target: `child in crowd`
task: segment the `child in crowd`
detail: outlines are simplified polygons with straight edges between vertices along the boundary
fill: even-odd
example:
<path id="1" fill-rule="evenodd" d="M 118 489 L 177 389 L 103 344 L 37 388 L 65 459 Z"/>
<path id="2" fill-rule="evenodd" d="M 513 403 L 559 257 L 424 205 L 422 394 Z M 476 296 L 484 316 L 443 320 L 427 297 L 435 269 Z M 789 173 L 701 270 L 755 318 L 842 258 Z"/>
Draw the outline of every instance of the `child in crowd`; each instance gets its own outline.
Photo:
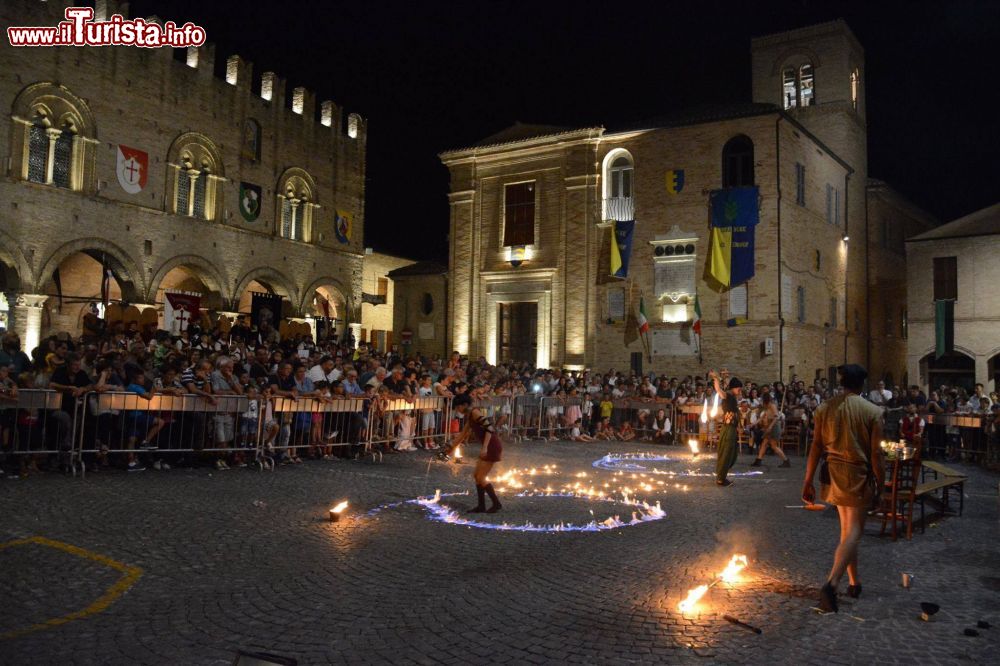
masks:
<path id="1" fill-rule="evenodd" d="M 582 442 L 591 442 L 595 441 L 595 438 L 581 431 L 582 419 L 577 419 L 571 427 L 570 436 L 571 441 Z"/>

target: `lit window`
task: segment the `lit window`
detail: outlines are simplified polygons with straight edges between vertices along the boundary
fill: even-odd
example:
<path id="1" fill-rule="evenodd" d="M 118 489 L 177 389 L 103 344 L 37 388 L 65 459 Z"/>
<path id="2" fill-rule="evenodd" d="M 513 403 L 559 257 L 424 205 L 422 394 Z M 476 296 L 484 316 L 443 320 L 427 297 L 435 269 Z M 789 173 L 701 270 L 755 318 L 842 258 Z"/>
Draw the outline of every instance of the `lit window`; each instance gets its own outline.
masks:
<path id="1" fill-rule="evenodd" d="M 796 73 L 794 69 L 787 69 L 783 71 L 782 77 L 783 107 L 787 109 L 798 106 L 797 96 Z"/>
<path id="2" fill-rule="evenodd" d="M 852 107 L 856 110 L 858 109 L 859 86 L 860 74 L 857 68 L 852 71 L 850 78 Z"/>
<path id="3" fill-rule="evenodd" d="M 606 156 L 603 178 L 603 220 L 628 221 L 634 219 L 634 201 L 633 196 L 634 168 L 632 159 L 628 152 L 619 148 Z"/>
<path id="4" fill-rule="evenodd" d="M 804 64 L 800 67 L 799 74 L 799 92 L 800 106 L 805 107 L 812 106 L 814 102 L 814 83 L 813 68 L 811 64 Z"/>
<path id="5" fill-rule="evenodd" d="M 218 184 L 222 179 L 221 162 L 217 149 L 208 138 L 196 133 L 186 133 L 176 139 L 168 152 L 169 177 L 174 180 L 168 181 L 169 194 L 167 200 L 173 207 L 174 214 L 208 220 L 216 219 L 221 203 L 221 189 Z"/>
<path id="6" fill-rule="evenodd" d="M 277 231 L 279 237 L 311 243 L 312 237 L 313 209 L 317 207 L 314 196 L 315 186 L 310 174 L 299 168 L 292 168 L 284 173 L 278 184 L 277 207 L 276 213 L 279 221 Z"/>

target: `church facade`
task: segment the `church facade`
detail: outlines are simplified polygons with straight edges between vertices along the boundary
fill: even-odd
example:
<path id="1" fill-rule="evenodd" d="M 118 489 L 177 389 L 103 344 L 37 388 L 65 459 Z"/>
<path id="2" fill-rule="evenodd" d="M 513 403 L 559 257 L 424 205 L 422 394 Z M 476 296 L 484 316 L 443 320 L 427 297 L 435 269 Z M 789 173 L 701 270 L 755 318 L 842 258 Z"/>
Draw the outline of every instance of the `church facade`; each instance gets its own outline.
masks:
<path id="1" fill-rule="evenodd" d="M 451 172 L 450 278 L 449 283 L 450 345 L 458 351 L 493 361 L 528 360 L 542 367 L 617 369 L 636 367 L 680 375 L 722 366 L 741 376 L 766 380 L 824 377 L 844 361 L 868 363 L 874 375 L 902 377 L 907 371 L 903 336 L 886 337 L 872 310 L 884 301 L 905 305 L 905 271 L 885 269 L 906 261 L 870 233 L 884 227 L 902 237 L 930 228 L 935 221 L 867 174 L 864 51 L 845 23 L 838 21 L 752 40 L 753 101 L 720 108 L 705 108 L 624 128 L 564 128 L 518 124 L 471 147 L 447 151 L 439 156 Z M 756 201 L 750 240 L 741 237 L 742 270 L 751 276 L 725 285 L 711 272 L 713 202 L 742 192 Z M 633 322 L 641 307 L 650 324 L 648 335 L 635 339 Z M 628 255 L 628 271 L 616 270 L 614 252 Z"/>
<path id="2" fill-rule="evenodd" d="M 0 189 L 0 261 L 6 323 L 21 334 L 23 346 L 30 349 L 40 336 L 56 331 L 79 332 L 82 317 L 102 296 L 102 281 L 110 301 L 158 311 L 162 328 L 164 291 L 179 290 L 200 294 L 203 309 L 219 312 L 249 312 L 251 292 L 280 294 L 286 318 L 328 317 L 360 330 L 362 283 L 366 122 L 329 100 L 318 104 L 311 90 L 296 87 L 286 95 L 287 82 L 271 71 L 255 76 L 251 63 L 234 54 L 225 61 L 224 78 L 216 77 L 214 46 L 148 49 L 121 46 L 13 48 L 5 40 L 0 49 L 0 107 L 5 110 L 6 131 L 0 132 L 0 154 L 7 158 Z M 19 0 L 0 5 L 4 25 L 57 25 L 69 3 Z M 127 2 L 97 1 L 95 20 L 127 13 Z"/>

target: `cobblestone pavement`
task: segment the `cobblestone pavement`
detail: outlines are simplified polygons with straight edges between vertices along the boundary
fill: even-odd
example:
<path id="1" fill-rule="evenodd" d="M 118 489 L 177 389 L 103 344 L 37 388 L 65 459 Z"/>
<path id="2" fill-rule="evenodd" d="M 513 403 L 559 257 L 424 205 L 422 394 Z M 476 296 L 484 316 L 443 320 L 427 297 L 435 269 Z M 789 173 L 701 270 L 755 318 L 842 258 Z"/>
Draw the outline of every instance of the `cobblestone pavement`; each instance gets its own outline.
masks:
<path id="1" fill-rule="evenodd" d="M 855 603 L 845 599 L 840 614 L 821 616 L 810 610 L 839 536 L 835 511 L 811 512 L 783 507 L 798 504 L 803 460 L 786 470 L 769 463 L 761 477 L 740 477 L 730 489 L 717 488 L 709 476 L 668 482 L 638 495 L 660 501 L 667 516 L 659 521 L 596 533 L 522 533 L 493 531 L 432 522 L 421 507 L 408 503 L 367 515 L 375 507 L 423 495 L 468 490 L 471 465 L 445 465 L 419 453 L 386 457 L 385 463 L 313 462 L 268 472 L 187 470 L 90 475 L 85 480 L 51 476 L 0 480 L 1 540 L 43 536 L 143 570 L 142 577 L 109 604 L 82 618 L 0 641 L 0 664 L 228 664 L 237 648 L 298 657 L 300 663 L 762 663 L 994 663 L 1000 643 L 1000 532 L 996 476 L 970 467 L 964 516 L 931 520 L 926 533 L 893 543 L 870 524 L 860 553 L 865 595 Z M 0 548 L 0 635 L 89 607 L 122 577 L 100 561 L 32 542 Z M 559 465 L 555 485 L 586 471 L 586 483 L 629 483 L 629 475 L 594 469 L 591 463 L 605 453 L 644 450 L 684 455 L 679 449 L 561 442 L 509 444 L 502 468 Z M 523 523 L 584 522 L 620 511 L 625 519 L 631 508 L 571 498 L 515 497 L 508 491 L 503 513 L 482 519 Z M 711 588 L 695 616 L 684 617 L 675 608 L 689 589 L 708 582 L 737 549 L 752 558 L 743 583 Z M 331 504 L 345 497 L 352 503 L 343 521 L 333 525 L 323 519 Z M 941 604 L 940 612 L 927 624 L 918 618 L 923 600 Z M 759 636 L 723 620 L 726 613 L 764 629 Z M 962 634 L 981 619 L 995 626 L 973 638 Z M 900 587 L 901 571 L 915 575 L 911 590 Z M 469 497 L 445 497 L 449 506 L 469 505 Z M 692 465 L 708 472 L 712 459 Z M 747 472 L 746 456 L 735 469 Z"/>

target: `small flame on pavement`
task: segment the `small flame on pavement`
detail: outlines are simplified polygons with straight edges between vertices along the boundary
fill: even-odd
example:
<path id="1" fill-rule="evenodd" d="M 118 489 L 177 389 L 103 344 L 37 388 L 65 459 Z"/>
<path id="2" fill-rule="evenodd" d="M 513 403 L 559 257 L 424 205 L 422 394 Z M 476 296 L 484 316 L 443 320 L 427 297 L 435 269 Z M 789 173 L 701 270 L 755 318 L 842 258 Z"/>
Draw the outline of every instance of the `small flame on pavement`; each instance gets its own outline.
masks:
<path id="1" fill-rule="evenodd" d="M 734 554 L 724 569 L 719 573 L 711 584 L 701 585 L 689 591 L 687 597 L 678 604 L 678 610 L 683 613 L 692 613 L 700 599 L 707 593 L 710 588 L 721 582 L 732 584 L 741 581 L 740 573 L 748 566 L 748 559 L 746 555 L 740 554 Z"/>
<path id="2" fill-rule="evenodd" d="M 678 609 L 683 613 L 691 612 L 700 599 L 707 593 L 709 586 L 703 584 L 691 590 L 683 601 L 678 605 Z"/>
<path id="3" fill-rule="evenodd" d="M 699 452 L 699 447 L 697 439 L 692 438 L 688 440 L 688 444 L 693 455 L 697 455 Z"/>
<path id="4" fill-rule="evenodd" d="M 332 513 L 338 514 L 342 512 L 346 509 L 348 505 L 348 501 L 344 500 L 333 507 L 331 510 Z"/>
<path id="5" fill-rule="evenodd" d="M 730 584 L 740 581 L 740 573 L 748 564 L 748 560 L 746 555 L 738 554 L 734 554 L 731 559 L 723 571 L 718 576 L 722 581 Z"/>

